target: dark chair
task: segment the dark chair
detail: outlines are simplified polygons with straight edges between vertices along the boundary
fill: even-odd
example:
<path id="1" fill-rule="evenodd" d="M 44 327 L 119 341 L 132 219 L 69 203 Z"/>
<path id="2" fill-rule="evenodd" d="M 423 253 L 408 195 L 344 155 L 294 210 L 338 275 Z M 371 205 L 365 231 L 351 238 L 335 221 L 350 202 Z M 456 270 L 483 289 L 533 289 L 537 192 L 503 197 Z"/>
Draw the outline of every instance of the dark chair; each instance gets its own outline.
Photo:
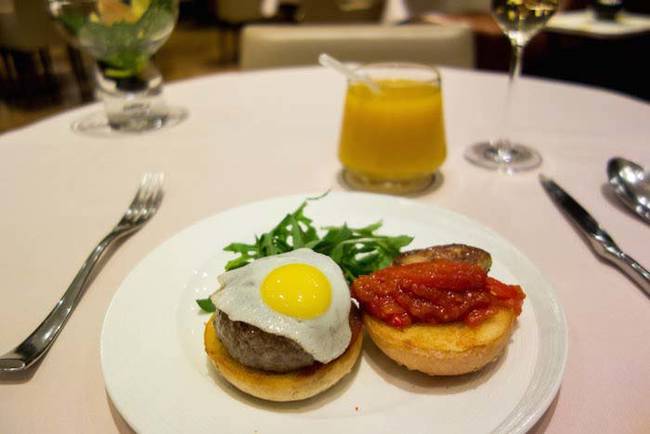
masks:
<path id="1" fill-rule="evenodd" d="M 78 81 L 88 82 L 79 53 L 63 40 L 47 10 L 47 3 L 43 0 L 18 0 L 13 2 L 13 8 L 0 12 L 0 83 L 0 93 L 9 103 L 29 106 L 60 102 L 60 86 L 53 67 L 50 49 L 55 46 L 66 47 L 71 64 Z"/>

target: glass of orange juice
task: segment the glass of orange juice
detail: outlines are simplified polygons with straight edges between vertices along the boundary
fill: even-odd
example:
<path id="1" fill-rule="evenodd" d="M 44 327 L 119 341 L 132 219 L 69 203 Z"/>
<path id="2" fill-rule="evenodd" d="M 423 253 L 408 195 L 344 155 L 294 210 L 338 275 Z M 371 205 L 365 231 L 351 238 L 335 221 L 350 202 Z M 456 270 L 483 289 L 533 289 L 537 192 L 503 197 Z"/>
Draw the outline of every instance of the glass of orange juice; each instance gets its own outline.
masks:
<path id="1" fill-rule="evenodd" d="M 378 83 L 379 91 L 373 90 L 361 82 L 349 82 L 347 91 L 339 147 L 339 159 L 344 167 L 343 176 L 346 182 L 354 188 L 400 194 L 409 193 L 425 189 L 433 182 L 436 172 L 446 157 L 446 143 L 444 125 L 440 75 L 436 69 L 422 65 L 402 63 L 367 64 L 356 70 Z"/>

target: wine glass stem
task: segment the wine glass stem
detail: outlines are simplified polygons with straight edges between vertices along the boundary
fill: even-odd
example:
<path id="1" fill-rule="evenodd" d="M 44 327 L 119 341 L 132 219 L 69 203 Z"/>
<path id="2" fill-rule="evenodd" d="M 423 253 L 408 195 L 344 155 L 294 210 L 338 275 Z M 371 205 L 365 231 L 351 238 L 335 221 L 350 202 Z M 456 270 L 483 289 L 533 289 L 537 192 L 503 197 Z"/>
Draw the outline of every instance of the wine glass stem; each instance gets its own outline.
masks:
<path id="1" fill-rule="evenodd" d="M 516 83 L 521 74 L 524 45 L 511 41 L 512 49 L 508 83 L 500 128 L 500 134 L 496 142 L 497 151 L 501 157 L 505 160 L 511 159 L 512 149 L 511 141 L 509 140 L 510 134 L 510 123 L 512 107 L 512 102 L 516 87 Z"/>

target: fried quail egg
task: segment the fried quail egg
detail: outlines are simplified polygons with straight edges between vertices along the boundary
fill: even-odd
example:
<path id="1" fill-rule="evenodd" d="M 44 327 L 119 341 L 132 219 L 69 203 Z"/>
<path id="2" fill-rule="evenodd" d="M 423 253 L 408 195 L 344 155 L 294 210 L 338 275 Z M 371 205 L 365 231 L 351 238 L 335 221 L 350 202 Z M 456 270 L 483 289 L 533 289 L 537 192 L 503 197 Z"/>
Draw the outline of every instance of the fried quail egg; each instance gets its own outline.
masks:
<path id="1" fill-rule="evenodd" d="M 339 266 L 329 257 L 304 248 L 286 253 L 259 259 L 243 267 L 224 273 L 218 277 L 220 287 L 211 298 L 216 308 L 226 313 L 231 320 L 245 322 L 266 332 L 292 339 L 296 342 L 318 362 L 327 363 L 343 353 L 352 339 L 348 320 L 351 300 L 347 283 Z"/>

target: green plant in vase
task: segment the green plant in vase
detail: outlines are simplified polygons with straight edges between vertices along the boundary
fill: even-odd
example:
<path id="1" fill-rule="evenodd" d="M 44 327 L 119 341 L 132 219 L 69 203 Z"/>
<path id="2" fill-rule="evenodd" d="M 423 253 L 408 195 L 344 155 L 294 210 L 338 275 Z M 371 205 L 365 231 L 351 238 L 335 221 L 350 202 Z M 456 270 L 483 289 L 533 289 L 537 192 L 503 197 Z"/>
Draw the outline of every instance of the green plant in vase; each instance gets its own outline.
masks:
<path id="1" fill-rule="evenodd" d="M 104 101 L 109 125 L 114 129 L 130 131 L 140 131 L 161 127 L 166 121 L 169 114 L 162 97 L 162 77 L 150 61 L 151 57 L 167 40 L 174 28 L 178 13 L 178 0 L 49 0 L 50 10 L 64 31 L 83 49 L 93 56 L 97 62 L 96 76 L 98 96 Z"/>

